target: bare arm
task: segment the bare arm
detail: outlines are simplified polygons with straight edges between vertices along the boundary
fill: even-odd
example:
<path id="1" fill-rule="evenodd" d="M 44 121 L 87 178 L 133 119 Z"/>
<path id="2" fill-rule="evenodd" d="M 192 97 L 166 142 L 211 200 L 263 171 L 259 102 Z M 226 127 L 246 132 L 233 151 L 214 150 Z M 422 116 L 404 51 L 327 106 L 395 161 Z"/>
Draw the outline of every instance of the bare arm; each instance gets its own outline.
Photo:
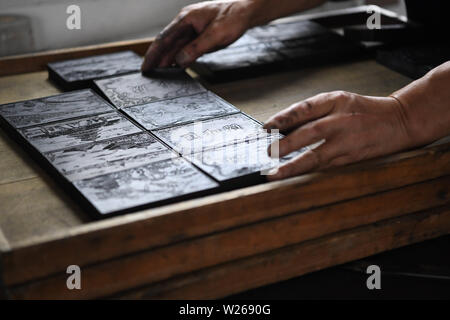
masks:
<path id="1" fill-rule="evenodd" d="M 405 118 L 409 132 L 408 133 L 416 146 L 428 143 L 450 134 L 450 61 L 434 69 L 425 76 L 396 92 L 390 95 L 398 100 L 404 110 Z"/>
<path id="2" fill-rule="evenodd" d="M 175 63 L 182 67 L 188 66 L 204 53 L 215 50 L 230 44 L 239 38 L 247 29 L 257 25 L 263 24 L 275 19 L 322 4 L 326 0 L 223 0 L 202 2 L 188 6 L 182 9 L 175 19 L 161 32 L 149 48 L 145 56 L 142 71 L 146 72 L 158 67 L 168 67 Z"/>
<path id="3" fill-rule="evenodd" d="M 450 62 L 447 62 L 411 84 L 387 97 L 373 97 L 344 92 L 324 93 L 295 104 L 272 117 L 264 126 L 268 129 L 291 130 L 293 131 L 279 142 L 280 156 L 282 156 L 323 139 L 327 140 L 316 149 L 304 153 L 281 167 L 275 175 L 268 177 L 273 180 L 281 179 L 314 170 L 318 170 L 347 164 L 388 154 L 429 143 L 450 134 Z"/>

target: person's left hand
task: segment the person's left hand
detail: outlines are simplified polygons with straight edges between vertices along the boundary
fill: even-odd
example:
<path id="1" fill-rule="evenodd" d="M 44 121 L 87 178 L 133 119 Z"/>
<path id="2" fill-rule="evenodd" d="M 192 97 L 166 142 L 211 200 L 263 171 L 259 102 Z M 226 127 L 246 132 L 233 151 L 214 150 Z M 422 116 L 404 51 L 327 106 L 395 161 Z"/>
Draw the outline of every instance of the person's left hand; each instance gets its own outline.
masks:
<path id="1" fill-rule="evenodd" d="M 325 142 L 315 149 L 309 150 L 281 166 L 276 174 L 267 176 L 269 180 L 276 180 L 298 175 L 313 170 L 318 170 L 347 164 L 392 153 L 414 146 L 416 141 L 408 128 L 407 117 L 402 105 L 394 97 L 371 97 L 340 91 L 328 93 L 323 93 L 295 104 L 273 116 L 264 125 L 264 129 L 276 129 L 290 133 L 279 141 L 279 157 L 284 156 L 303 147 L 310 145 L 325 139 Z"/>

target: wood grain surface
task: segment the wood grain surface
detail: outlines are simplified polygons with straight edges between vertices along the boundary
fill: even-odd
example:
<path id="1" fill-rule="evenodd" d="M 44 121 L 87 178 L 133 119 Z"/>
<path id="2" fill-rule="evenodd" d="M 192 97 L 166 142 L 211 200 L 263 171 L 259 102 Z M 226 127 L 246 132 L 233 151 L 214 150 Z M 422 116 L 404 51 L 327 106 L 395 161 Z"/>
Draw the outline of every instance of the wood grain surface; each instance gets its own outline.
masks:
<path id="1" fill-rule="evenodd" d="M 149 286 L 139 288 L 113 296 L 114 299 L 215 299 L 265 285 L 282 281 L 308 273 L 362 258 L 382 252 L 447 234 L 450 227 L 450 207 L 434 209 L 339 233 L 247 258 L 230 262 L 184 275 Z"/>
<path id="2" fill-rule="evenodd" d="M 448 204 L 450 200 L 450 178 L 446 177 L 428 182 L 373 195 L 291 215 L 221 232 L 191 240 L 187 240 L 163 247 L 145 251 L 82 268 L 83 290 L 69 291 L 65 286 L 66 273 L 62 272 L 33 283 L 21 285 L 11 291 L 12 296 L 19 298 L 92 298 L 108 295 L 149 283 L 153 283 L 181 274 L 278 249 L 287 246 L 305 242 L 335 233 L 375 223 L 407 214 Z M 450 216 L 448 211 L 442 227 L 448 226 Z M 391 206 L 394 201 L 398 206 Z"/>

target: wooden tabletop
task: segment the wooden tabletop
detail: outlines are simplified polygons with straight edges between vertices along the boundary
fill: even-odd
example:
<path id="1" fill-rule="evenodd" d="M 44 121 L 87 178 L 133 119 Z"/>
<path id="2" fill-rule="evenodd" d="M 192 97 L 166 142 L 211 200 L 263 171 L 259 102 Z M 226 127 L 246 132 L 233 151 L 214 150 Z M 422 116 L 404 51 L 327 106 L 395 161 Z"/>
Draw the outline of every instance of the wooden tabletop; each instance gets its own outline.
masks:
<path id="1" fill-rule="evenodd" d="M 293 103 L 319 93 L 335 90 L 344 90 L 367 95 L 387 95 L 409 83 L 409 79 L 370 60 L 310 69 L 279 73 L 267 76 L 222 84 L 208 85 L 210 89 L 245 112 L 262 121 Z M 2 211 L 0 218 L 0 227 L 11 247 L 32 237 L 37 237 L 85 223 L 89 223 L 89 218 L 84 215 L 82 211 L 53 181 L 20 147 L 5 134 L 3 129 L 0 133 L 0 200 Z M 52 95 L 61 92 L 48 81 L 47 71 L 9 76 L 0 78 L 0 104 Z"/>

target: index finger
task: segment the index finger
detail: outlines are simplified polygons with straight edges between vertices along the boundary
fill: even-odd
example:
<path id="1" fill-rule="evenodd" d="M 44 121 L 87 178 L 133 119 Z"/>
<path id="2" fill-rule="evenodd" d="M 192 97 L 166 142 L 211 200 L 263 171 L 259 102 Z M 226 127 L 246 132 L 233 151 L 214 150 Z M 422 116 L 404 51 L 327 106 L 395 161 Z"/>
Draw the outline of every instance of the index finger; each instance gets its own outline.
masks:
<path id="1" fill-rule="evenodd" d="M 147 51 L 141 68 L 142 72 L 147 72 L 154 68 L 158 67 L 160 63 L 166 55 L 175 56 L 178 47 L 178 51 L 195 38 L 196 34 L 194 27 L 183 20 L 178 18 L 173 21 L 157 36 L 155 40 L 150 46 Z"/>
<path id="2" fill-rule="evenodd" d="M 281 131 L 289 131 L 299 126 L 327 115 L 333 109 L 335 102 L 330 96 L 329 94 L 320 94 L 313 97 L 294 104 L 271 117 L 264 125 L 264 129 L 278 129 Z"/>

